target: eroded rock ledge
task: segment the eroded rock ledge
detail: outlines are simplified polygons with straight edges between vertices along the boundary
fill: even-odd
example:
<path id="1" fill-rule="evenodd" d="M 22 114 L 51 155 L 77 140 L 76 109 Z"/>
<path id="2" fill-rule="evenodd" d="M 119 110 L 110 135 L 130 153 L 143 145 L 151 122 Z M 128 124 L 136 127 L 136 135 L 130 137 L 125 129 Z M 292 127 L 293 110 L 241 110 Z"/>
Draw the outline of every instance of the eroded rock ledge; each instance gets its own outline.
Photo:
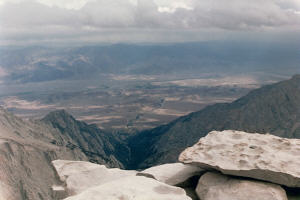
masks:
<path id="1" fill-rule="evenodd" d="M 271 182 L 290 187 L 300 187 L 300 139 L 286 139 L 267 134 L 252 134 L 239 131 L 224 131 L 220 132 L 214 131 L 209 133 L 206 137 L 200 139 L 198 143 L 193 146 L 186 149 L 179 157 L 179 161 L 187 164 L 191 164 L 206 169 L 214 169 L 220 171 L 224 174 L 244 177 L 248 177 L 260 180 Z"/>

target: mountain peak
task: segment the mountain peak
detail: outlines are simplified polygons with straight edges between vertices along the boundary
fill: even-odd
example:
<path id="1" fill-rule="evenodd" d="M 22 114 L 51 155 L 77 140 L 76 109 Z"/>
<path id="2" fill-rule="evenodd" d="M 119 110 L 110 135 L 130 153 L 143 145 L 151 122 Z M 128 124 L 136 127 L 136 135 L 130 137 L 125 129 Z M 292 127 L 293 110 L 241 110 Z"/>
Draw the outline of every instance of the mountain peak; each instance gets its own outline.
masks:
<path id="1" fill-rule="evenodd" d="M 71 115 L 64 109 L 60 109 L 53 111 L 47 114 L 49 115 L 53 114 L 52 115 L 54 114 L 65 115 Z"/>
<path id="2" fill-rule="evenodd" d="M 55 118 L 64 119 L 68 119 L 72 118 L 70 119 L 75 120 L 73 116 L 70 114 L 64 109 L 59 109 L 61 110 L 56 110 L 49 113 L 42 119 L 45 120 L 50 120 Z"/>
<path id="3" fill-rule="evenodd" d="M 70 114 L 65 110 L 63 109 L 59 110 L 56 110 L 49 113 L 41 120 L 47 123 L 51 123 L 54 127 L 61 128 L 65 128 L 68 126 L 72 126 L 72 124 L 76 123 L 77 120 Z"/>

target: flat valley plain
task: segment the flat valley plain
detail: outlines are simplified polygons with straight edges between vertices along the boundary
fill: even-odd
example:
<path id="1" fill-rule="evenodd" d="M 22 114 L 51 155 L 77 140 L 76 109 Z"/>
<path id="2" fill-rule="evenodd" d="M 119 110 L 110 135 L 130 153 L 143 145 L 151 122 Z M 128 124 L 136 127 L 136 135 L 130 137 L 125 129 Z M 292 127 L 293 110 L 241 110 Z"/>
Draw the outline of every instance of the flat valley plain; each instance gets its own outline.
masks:
<path id="1" fill-rule="evenodd" d="M 236 76 L 220 76 L 209 74 L 169 75 L 129 75 L 101 74 L 98 79 L 88 80 L 60 80 L 37 83 L 29 83 L 12 85 L 6 86 L 6 93 L 1 94 L 0 101 L 2 106 L 20 117 L 27 119 L 41 118 L 51 111 L 59 109 L 65 109 L 78 119 L 86 122 L 95 124 L 102 129 L 129 132 L 134 132 L 155 127 L 169 122 L 179 117 L 201 109 L 208 105 L 230 102 L 244 95 L 253 89 L 278 80 L 282 78 L 274 76 L 263 79 L 253 78 L 253 75 L 249 76 L 242 75 Z"/>

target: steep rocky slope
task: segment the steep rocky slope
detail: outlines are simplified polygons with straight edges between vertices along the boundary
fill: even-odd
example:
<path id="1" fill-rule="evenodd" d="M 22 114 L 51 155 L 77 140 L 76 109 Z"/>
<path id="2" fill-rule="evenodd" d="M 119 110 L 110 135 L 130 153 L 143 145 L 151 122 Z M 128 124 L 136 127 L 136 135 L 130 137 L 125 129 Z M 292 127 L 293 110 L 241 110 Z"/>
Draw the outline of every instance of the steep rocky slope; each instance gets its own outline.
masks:
<path id="1" fill-rule="evenodd" d="M 104 164 L 110 167 L 123 167 L 122 163 L 115 158 L 122 155 L 118 152 L 126 151 L 119 142 L 112 137 L 108 136 L 103 132 L 94 126 L 83 123 L 76 120 L 64 111 L 57 111 L 49 114 L 41 121 L 25 121 L 0 108 L 0 199 L 11 200 L 15 200 L 56 199 L 56 193 L 49 187 L 60 182 L 50 162 L 55 159 L 78 160 L 91 161 Z"/>
<path id="2" fill-rule="evenodd" d="M 177 119 L 169 124 L 145 131 L 129 139 L 129 145 L 132 150 L 132 163 L 131 168 L 144 168 L 158 164 L 176 161 L 180 152 L 198 141 L 202 137 L 212 130 L 224 130 L 229 129 L 240 130 L 249 132 L 270 133 L 278 136 L 290 138 L 300 138 L 300 75 L 295 75 L 292 79 L 274 84 L 265 86 L 259 89 L 254 90 L 247 95 L 231 103 L 217 104 L 209 106 L 202 110 Z"/>
<path id="3" fill-rule="evenodd" d="M 61 140 L 58 132 L 50 127 L 49 126 L 20 119 L 0 108 L 0 173 L 0 179 L 2 184 L 6 186 L 2 192 L 4 195 L 3 199 L 7 200 L 32 199 L 50 199 L 55 198 L 55 194 L 50 190 L 49 185 L 60 182 L 56 176 L 50 163 L 54 159 L 60 158 L 80 160 L 88 160 L 88 158 L 80 151 L 76 149 L 72 150 L 66 147 L 51 144 L 51 140 Z"/>
<path id="4" fill-rule="evenodd" d="M 79 121 L 69 114 L 64 110 L 59 110 L 50 113 L 44 117 L 41 121 L 55 128 L 60 134 L 64 138 L 63 141 L 64 144 L 61 144 L 61 141 L 51 141 L 54 143 L 60 145 L 64 145 L 72 149 L 79 149 L 88 157 L 91 162 L 97 162 L 95 163 L 105 164 L 112 167 L 117 167 L 124 168 L 129 160 L 128 160 L 130 152 L 126 144 L 110 133 L 105 132 L 93 124 L 86 124 L 85 122 Z"/>

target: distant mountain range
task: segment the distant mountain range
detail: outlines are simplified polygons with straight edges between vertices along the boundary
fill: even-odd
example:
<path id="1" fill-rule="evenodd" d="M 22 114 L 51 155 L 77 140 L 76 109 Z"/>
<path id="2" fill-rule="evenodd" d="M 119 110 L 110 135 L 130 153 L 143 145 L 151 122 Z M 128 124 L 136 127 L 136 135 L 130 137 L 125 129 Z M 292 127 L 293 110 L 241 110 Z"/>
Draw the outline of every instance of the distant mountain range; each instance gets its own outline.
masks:
<path id="1" fill-rule="evenodd" d="M 56 199 L 55 195 L 49 186 L 59 183 L 59 179 L 51 166 L 50 161 L 57 159 L 91 161 L 113 167 L 132 169 L 144 168 L 158 164 L 173 162 L 177 161 L 179 153 L 188 146 L 192 145 L 212 130 L 219 130 L 232 129 L 253 132 L 269 133 L 283 137 L 294 138 L 300 138 L 300 75 L 295 75 L 292 79 L 263 87 L 252 91 L 247 95 L 231 103 L 211 105 L 202 110 L 177 119 L 168 124 L 149 130 L 141 132 L 126 139 L 121 139 L 113 134 L 105 132 L 94 125 L 90 125 L 75 119 L 63 110 L 51 112 L 41 120 L 32 120 L 26 121 L 19 118 L 1 108 L 0 113 L 0 174 L 2 190 L 15 195 L 10 199 Z"/>
<path id="2" fill-rule="evenodd" d="M 221 74 L 226 73 L 234 74 L 239 73 L 259 72 L 268 73 L 277 73 L 289 75 L 300 72 L 298 65 L 300 61 L 298 44 L 278 42 L 269 43 L 271 42 L 219 41 L 210 41 L 206 42 L 169 44 L 140 44 L 136 45 L 132 44 L 122 44 L 95 46 L 89 46 L 65 48 L 36 47 L 16 48 L 0 48 L 0 71 L 5 71 L 0 76 L 4 81 L 9 82 L 27 83 L 30 82 L 41 82 L 54 80 L 87 79 L 98 79 L 100 74 L 140 74 L 145 75 L 178 74 L 210 73 L 213 72 Z"/>

